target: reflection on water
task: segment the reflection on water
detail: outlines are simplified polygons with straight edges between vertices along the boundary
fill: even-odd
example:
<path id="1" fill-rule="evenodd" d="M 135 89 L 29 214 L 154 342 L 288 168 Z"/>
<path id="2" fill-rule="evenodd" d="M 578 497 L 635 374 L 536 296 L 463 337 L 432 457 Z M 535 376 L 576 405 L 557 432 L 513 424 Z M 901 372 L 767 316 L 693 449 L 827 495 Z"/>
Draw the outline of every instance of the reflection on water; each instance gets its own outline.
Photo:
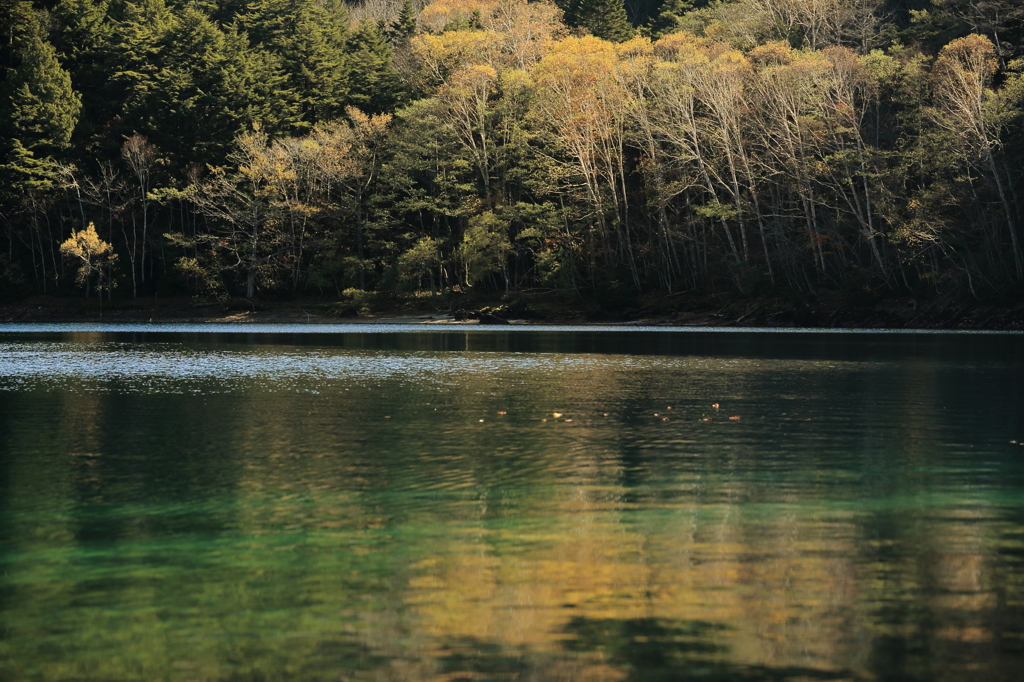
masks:
<path id="1" fill-rule="evenodd" d="M 8 330 L 0 335 L 0 680 L 445 680 L 468 679 L 601 680 L 1016 679 L 1024 656 L 1024 480 L 1024 410 L 1022 337 L 1009 335 L 675 333 L 662 331 L 503 331 L 346 329 L 344 333 L 236 333 L 144 327 L 111 332 L 90 328 Z"/>

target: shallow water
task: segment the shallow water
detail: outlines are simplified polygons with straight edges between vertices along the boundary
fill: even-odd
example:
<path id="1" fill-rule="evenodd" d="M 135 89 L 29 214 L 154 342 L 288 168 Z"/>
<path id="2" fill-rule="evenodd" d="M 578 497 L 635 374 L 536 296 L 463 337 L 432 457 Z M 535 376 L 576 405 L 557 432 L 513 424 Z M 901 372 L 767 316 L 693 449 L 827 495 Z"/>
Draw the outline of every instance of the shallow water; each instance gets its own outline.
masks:
<path id="1" fill-rule="evenodd" d="M 1024 448 L 1010 441 L 1024 440 L 1024 335 L 527 327 L 501 330 L 436 326 L 0 325 L 0 680 L 438 680 L 477 679 L 590 680 L 1017 679 L 1024 656 Z"/>

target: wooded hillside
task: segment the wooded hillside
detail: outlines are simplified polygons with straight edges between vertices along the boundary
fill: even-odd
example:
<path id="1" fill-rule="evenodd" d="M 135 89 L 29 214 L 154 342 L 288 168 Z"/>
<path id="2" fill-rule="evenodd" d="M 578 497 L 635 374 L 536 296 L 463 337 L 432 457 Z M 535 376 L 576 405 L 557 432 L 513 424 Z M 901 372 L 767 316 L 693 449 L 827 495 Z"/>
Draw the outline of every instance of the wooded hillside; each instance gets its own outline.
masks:
<path id="1" fill-rule="evenodd" d="M 643 293 L 720 291 L 735 296 L 900 296 L 1018 297 L 1024 277 L 1024 120 L 1024 5 L 1017 0 L 588 0 L 438 0 L 420 8 L 409 0 L 197 0 L 0 0 L 0 247 L 0 297 L 58 293 L 126 297 L 186 293 L 205 298 L 285 296 L 296 293 L 342 296 L 365 290 L 442 292 L 452 290 L 589 292 L 613 301 Z"/>

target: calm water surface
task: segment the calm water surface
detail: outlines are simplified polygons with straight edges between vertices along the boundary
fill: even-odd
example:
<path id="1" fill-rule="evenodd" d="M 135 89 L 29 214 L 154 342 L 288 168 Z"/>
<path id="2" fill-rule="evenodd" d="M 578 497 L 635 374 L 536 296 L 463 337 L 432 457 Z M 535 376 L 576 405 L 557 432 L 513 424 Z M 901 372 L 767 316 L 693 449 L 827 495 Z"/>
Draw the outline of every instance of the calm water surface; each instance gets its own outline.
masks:
<path id="1" fill-rule="evenodd" d="M 931 334 L 522 328 L 497 331 L 463 327 L 47 326 L 0 325 L 0 680 L 744 680 L 1017 680 L 1024 665 L 1024 446 L 1024 356 L 1024 336 L 1008 334 Z"/>

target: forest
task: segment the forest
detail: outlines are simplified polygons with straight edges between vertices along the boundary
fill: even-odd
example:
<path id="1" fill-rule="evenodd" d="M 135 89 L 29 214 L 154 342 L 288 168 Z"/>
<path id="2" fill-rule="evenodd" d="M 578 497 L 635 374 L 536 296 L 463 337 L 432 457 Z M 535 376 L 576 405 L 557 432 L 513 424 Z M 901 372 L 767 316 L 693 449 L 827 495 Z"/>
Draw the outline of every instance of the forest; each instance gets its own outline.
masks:
<path id="1" fill-rule="evenodd" d="M 643 296 L 707 295 L 874 301 L 900 296 L 1019 301 L 1024 275 L 1022 180 L 1024 166 L 1024 2 L 1006 0 L 437 0 L 422 5 L 414 0 L 0 0 L 0 301 L 42 294 L 124 300 L 148 296 L 192 296 L 196 302 L 312 296 L 355 301 L 378 292 L 424 297 L 470 291 L 508 297 L 539 291 L 622 306 Z"/>

